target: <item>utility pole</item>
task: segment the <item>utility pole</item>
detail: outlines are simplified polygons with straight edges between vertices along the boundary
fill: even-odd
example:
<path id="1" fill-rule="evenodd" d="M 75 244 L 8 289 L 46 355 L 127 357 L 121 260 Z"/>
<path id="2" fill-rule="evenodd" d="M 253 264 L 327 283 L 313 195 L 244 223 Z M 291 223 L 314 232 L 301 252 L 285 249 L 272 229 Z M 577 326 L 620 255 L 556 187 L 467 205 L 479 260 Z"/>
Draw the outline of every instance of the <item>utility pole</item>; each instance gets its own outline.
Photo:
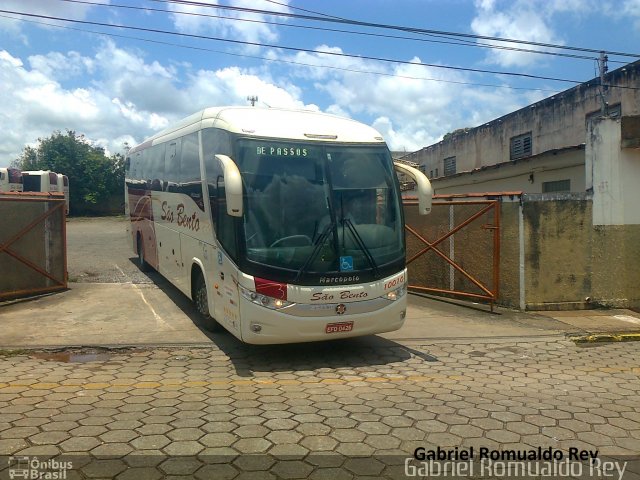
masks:
<path id="1" fill-rule="evenodd" d="M 606 100 L 606 96 L 608 91 L 608 87 L 604 84 L 604 77 L 608 70 L 607 62 L 608 58 L 604 51 L 601 51 L 599 56 L 598 65 L 600 76 L 600 86 L 601 108 L 601 115 L 603 116 L 607 115 L 607 110 L 608 104 Z"/>
<path id="2" fill-rule="evenodd" d="M 247 99 L 251 103 L 252 108 L 258 100 L 258 96 L 248 96 Z"/>

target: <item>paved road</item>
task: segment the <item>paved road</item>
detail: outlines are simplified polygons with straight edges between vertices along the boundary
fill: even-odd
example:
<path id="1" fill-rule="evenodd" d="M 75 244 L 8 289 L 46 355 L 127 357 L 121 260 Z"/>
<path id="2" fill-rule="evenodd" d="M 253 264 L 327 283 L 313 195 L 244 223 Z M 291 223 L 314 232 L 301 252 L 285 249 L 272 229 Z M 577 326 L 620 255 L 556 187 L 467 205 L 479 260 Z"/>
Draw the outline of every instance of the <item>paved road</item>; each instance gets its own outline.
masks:
<path id="1" fill-rule="evenodd" d="M 182 475 L 186 478 L 405 478 L 403 462 L 418 447 L 483 447 L 496 450 L 541 448 L 598 450 L 598 456 L 640 454 L 640 343 L 634 342 L 581 347 L 564 340 L 553 339 L 512 342 L 390 342 L 380 339 L 378 344 L 356 339 L 343 342 L 258 348 L 237 343 L 208 348 L 135 350 L 116 352 L 6 356 L 0 359 L 0 454 L 45 458 L 63 453 L 74 466 L 66 478 L 157 478 Z M 626 465 L 625 479 L 640 479 L 640 463 Z M 8 478 L 10 465 L 0 457 L 0 478 Z"/>
<path id="2" fill-rule="evenodd" d="M 67 246 L 69 281 L 74 282 L 109 283 L 119 283 L 132 282 L 137 284 L 144 283 L 152 283 L 163 278 L 153 272 L 149 275 L 140 271 L 134 263 L 135 257 L 129 239 L 126 234 L 127 221 L 125 217 L 111 217 L 85 218 L 71 217 L 67 224 Z"/>
<path id="3" fill-rule="evenodd" d="M 157 478 L 331 478 L 405 478 L 403 461 L 419 447 L 497 450 L 552 448 L 567 455 L 571 448 L 598 451 L 598 458 L 613 456 L 622 463 L 629 460 L 623 478 L 640 480 L 640 461 L 629 458 L 640 455 L 640 342 L 577 346 L 560 336 L 506 335 L 507 329 L 543 334 L 557 331 L 559 320 L 517 314 L 490 316 L 469 310 L 451 311 L 443 306 L 426 308 L 413 298 L 414 327 L 391 338 L 372 337 L 316 344 L 261 347 L 244 345 L 225 335 L 205 345 L 177 348 L 152 346 L 139 349 L 0 354 L 0 479 L 23 473 L 24 457 L 72 462 L 66 478 L 152 479 Z M 114 321 L 118 308 L 136 312 L 138 328 L 146 310 L 135 309 L 117 295 L 103 306 L 97 319 L 83 312 L 96 295 L 112 288 L 149 289 L 131 298 L 171 291 L 159 276 L 143 274 L 135 267 L 125 233 L 125 219 L 108 218 L 95 220 L 73 219 L 68 223 L 69 273 L 76 286 L 68 292 L 64 310 L 49 304 L 63 297 L 59 295 L 4 307 L 4 320 L 26 310 L 16 330 L 28 328 L 37 344 L 46 344 L 45 324 L 57 332 L 82 324 L 93 318 L 90 331 L 100 336 L 130 328 Z M 157 329 L 158 314 L 176 330 L 176 318 L 190 318 L 165 308 L 146 323 Z M 39 473 L 52 473 L 61 463 L 40 465 Z M 460 338 L 459 331 L 479 333 L 470 339 Z M 64 316 L 65 326 L 47 323 Z M 583 318 L 565 321 L 582 327 Z M 187 301 L 177 296 L 175 309 Z M 620 478 L 588 475 L 581 478 Z"/>

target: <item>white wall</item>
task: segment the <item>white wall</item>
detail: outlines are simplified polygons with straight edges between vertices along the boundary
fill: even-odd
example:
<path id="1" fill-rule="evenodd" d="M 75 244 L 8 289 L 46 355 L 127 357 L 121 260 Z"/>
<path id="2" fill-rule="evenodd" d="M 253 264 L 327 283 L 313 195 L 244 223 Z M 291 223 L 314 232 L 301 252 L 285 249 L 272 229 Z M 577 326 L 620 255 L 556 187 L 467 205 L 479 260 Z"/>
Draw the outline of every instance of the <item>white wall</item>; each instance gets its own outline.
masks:
<path id="1" fill-rule="evenodd" d="M 595 120 L 588 125 L 587 145 L 585 150 L 586 166 L 586 188 L 593 188 L 593 225 L 621 225 L 640 224 L 640 149 L 621 148 L 621 119 L 600 118 Z"/>
<path id="2" fill-rule="evenodd" d="M 570 179 L 571 192 L 584 192 L 585 185 L 584 151 L 579 149 L 556 155 L 548 155 L 514 163 L 505 163 L 498 167 L 433 180 L 432 185 L 436 194 L 473 193 L 520 191 L 527 193 L 542 193 L 542 182 Z M 529 181 L 532 174 L 533 182 Z"/>

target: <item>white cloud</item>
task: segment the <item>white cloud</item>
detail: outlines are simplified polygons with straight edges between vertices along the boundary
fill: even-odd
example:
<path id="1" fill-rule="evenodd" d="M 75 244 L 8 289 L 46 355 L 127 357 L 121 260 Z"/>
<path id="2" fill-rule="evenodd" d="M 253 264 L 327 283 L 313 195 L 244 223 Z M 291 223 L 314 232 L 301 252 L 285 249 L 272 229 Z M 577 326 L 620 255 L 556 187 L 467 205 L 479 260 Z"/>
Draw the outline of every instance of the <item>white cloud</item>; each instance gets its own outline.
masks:
<path id="1" fill-rule="evenodd" d="M 10 11 L 25 12 L 32 14 L 53 16 L 77 20 L 82 20 L 86 18 L 89 12 L 93 7 L 88 4 L 64 2 L 45 0 L 30 0 L 27 2 L 24 0 L 2 0 L 2 9 Z M 4 30 L 9 32 L 13 35 L 20 36 L 23 43 L 28 44 L 28 36 L 21 34 L 24 23 L 19 21 L 9 20 L 4 18 L 0 18 L 0 30 Z M 51 20 L 42 20 L 48 23 L 65 25 L 65 22 L 58 22 Z M 110 3 L 110 0 L 106 0 L 101 3 Z"/>
<path id="2" fill-rule="evenodd" d="M 622 17 L 630 17 L 634 22 L 634 26 L 636 30 L 640 30 L 640 0 L 625 0 L 622 5 L 621 11 Z"/>
<path id="3" fill-rule="evenodd" d="M 464 84 L 472 83 L 476 77 L 466 73 L 440 69 L 423 65 L 418 57 L 407 59 L 411 64 L 390 65 L 356 58 L 328 55 L 322 52 L 343 53 L 339 47 L 322 45 L 316 48 L 316 53 L 301 53 L 291 56 L 281 56 L 280 59 L 305 64 L 292 70 L 293 78 L 314 79 L 314 89 L 327 95 L 330 99 L 330 105 L 321 107 L 328 112 L 349 117 L 368 118 L 371 125 L 382 133 L 390 147 L 395 150 L 413 151 L 438 141 L 446 133 L 462 127 L 473 127 L 539 99 L 539 95 L 534 98 L 528 94 L 504 88 L 483 87 Z M 384 73 L 379 75 L 359 73 L 354 70 Z M 325 66 L 333 68 L 319 68 Z"/>
<path id="4" fill-rule="evenodd" d="M 471 28 L 474 33 L 484 36 L 508 38 L 543 43 L 564 45 L 565 42 L 557 26 L 567 22 L 579 23 L 591 16 L 598 16 L 604 19 L 612 19 L 626 26 L 629 22 L 633 22 L 635 28 L 640 31 L 640 0 L 475 0 L 476 14 L 471 23 Z M 505 50 L 490 50 L 486 57 L 487 62 L 506 67 L 524 67 L 537 65 L 547 60 L 543 55 Z M 523 48 L 540 51 L 550 50 L 542 47 L 484 40 L 478 40 L 479 43 L 501 46 Z"/>
<path id="5" fill-rule="evenodd" d="M 553 30 L 551 23 L 553 15 L 562 11 L 576 11 L 580 8 L 584 8 L 584 1 L 581 5 L 575 0 L 555 0 L 551 1 L 531 0 L 502 1 L 492 0 L 476 0 L 477 13 L 471 24 L 472 31 L 479 35 L 523 40 L 540 43 L 564 44 L 564 42 Z M 538 54 L 507 50 L 491 49 L 486 57 L 488 62 L 505 67 L 525 67 L 540 62 L 543 57 Z M 531 50 L 544 51 L 543 47 L 485 40 L 479 40 L 480 43 L 506 47 L 526 48 Z"/>
<path id="6" fill-rule="evenodd" d="M 182 32 L 196 34 L 220 35 L 237 40 L 256 43 L 273 42 L 279 38 L 276 27 L 262 22 L 269 21 L 274 22 L 278 17 L 262 14 L 183 4 L 169 4 L 169 9 L 175 12 L 172 17 L 176 29 Z M 257 8 L 254 0 L 229 0 L 228 5 L 241 8 Z M 275 4 L 269 4 L 264 10 L 274 11 L 280 13 L 286 13 L 290 11 L 287 5 L 288 0 L 283 0 L 283 5 Z M 201 2 L 210 5 L 224 5 L 217 0 L 205 0 Z M 245 50 L 256 50 L 260 47 L 245 46 Z"/>
<path id="7" fill-rule="evenodd" d="M 59 52 L 51 52 L 45 55 L 35 55 L 28 58 L 29 63 L 32 69 L 38 71 L 44 75 L 63 79 L 74 77 L 87 73 L 91 74 L 94 70 L 94 62 L 92 58 L 85 57 L 74 51 L 70 51 L 66 55 Z"/>
<path id="8" fill-rule="evenodd" d="M 289 82 L 278 83 L 263 75 L 259 76 L 236 67 L 213 70 L 192 71 L 188 64 L 166 65 L 154 61 L 148 62 L 140 52 L 119 48 L 112 40 L 103 43 L 93 57 L 82 56 L 75 52 L 64 53 L 56 52 L 28 57 L 28 63 L 6 51 L 0 50 L 0 83 L 6 91 L 11 91 L 0 113 L 0 128 L 3 132 L 3 141 L 0 145 L 0 164 L 5 165 L 17 157 L 24 146 L 49 135 L 55 130 L 73 129 L 112 152 L 121 151 L 123 141 L 134 144 L 165 127 L 170 123 L 205 107 L 221 105 L 247 105 L 247 95 L 258 95 L 261 101 L 273 107 L 318 109 L 303 102 L 300 88 Z M 78 84 L 77 77 L 81 73 L 90 74 L 91 80 L 81 82 L 82 88 L 67 86 L 67 82 Z"/>

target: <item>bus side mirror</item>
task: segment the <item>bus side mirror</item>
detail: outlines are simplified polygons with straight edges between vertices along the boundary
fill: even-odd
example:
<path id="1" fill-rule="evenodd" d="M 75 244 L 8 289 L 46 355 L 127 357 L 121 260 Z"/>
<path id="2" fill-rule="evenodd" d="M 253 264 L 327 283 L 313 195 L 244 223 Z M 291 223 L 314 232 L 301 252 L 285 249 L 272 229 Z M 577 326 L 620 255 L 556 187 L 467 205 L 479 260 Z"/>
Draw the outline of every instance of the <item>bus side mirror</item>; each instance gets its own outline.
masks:
<path id="1" fill-rule="evenodd" d="M 218 154 L 215 156 L 222 166 L 225 186 L 225 195 L 228 215 L 236 217 L 242 217 L 243 213 L 243 209 L 242 180 L 240 172 L 234 161 L 229 156 Z"/>
<path id="2" fill-rule="evenodd" d="M 425 215 L 431 213 L 433 190 L 430 182 L 424 174 L 418 170 L 405 164 L 398 162 L 394 162 L 394 167 L 396 171 L 407 175 L 412 178 L 416 185 L 419 209 L 419 215 Z"/>

